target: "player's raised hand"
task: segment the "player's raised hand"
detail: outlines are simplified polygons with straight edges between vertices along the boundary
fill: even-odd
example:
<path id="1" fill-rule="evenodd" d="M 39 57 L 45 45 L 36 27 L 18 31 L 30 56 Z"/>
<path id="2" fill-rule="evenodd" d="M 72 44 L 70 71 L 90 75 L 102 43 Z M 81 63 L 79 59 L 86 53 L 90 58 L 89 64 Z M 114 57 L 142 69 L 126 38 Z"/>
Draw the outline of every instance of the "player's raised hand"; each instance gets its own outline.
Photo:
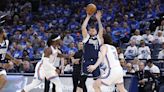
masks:
<path id="1" fill-rule="evenodd" d="M 99 10 L 98 10 L 95 16 L 97 20 L 100 20 L 102 16 L 102 12 Z"/>
<path id="2" fill-rule="evenodd" d="M 90 65 L 86 68 L 89 70 L 86 71 L 90 72 L 92 72 L 97 68 L 93 65 Z"/>

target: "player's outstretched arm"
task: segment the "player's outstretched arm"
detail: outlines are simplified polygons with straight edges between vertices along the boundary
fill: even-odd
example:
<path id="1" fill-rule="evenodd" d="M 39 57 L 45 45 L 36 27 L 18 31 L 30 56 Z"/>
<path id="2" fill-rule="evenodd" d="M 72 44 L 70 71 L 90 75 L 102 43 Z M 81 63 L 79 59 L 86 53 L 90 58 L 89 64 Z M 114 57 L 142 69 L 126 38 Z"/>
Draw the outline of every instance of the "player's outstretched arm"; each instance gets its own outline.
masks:
<path id="1" fill-rule="evenodd" d="M 6 53 L 6 54 L 5 58 L 9 60 L 12 60 L 10 61 L 17 65 L 20 65 L 22 62 L 19 60 L 18 60 L 10 55 L 11 54 Z"/>
<path id="2" fill-rule="evenodd" d="M 91 15 L 87 14 L 87 16 L 84 21 L 81 28 L 82 32 L 83 39 L 84 38 L 86 38 L 88 34 L 87 30 L 86 26 L 87 27 L 89 19 L 90 19 Z"/>
<path id="3" fill-rule="evenodd" d="M 104 59 L 107 52 L 107 48 L 104 44 L 103 46 L 101 46 L 99 53 L 99 57 L 96 63 L 93 65 L 88 66 L 88 72 L 92 72 L 101 64 Z"/>
<path id="4" fill-rule="evenodd" d="M 103 30 L 104 30 L 101 20 L 102 16 L 102 12 L 99 10 L 98 12 L 97 10 L 96 17 L 96 18 L 98 22 L 99 31 L 98 35 L 103 43 Z"/>

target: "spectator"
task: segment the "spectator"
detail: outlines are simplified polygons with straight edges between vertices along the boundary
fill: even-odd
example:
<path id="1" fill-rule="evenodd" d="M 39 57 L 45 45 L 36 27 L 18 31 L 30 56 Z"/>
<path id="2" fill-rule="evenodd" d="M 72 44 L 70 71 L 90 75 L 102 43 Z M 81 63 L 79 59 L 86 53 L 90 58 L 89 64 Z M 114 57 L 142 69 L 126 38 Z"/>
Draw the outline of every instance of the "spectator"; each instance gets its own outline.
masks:
<path id="1" fill-rule="evenodd" d="M 121 30 L 119 26 L 119 23 L 116 21 L 115 21 L 111 30 L 112 30 L 112 40 L 116 43 L 118 44 L 119 40 L 120 40 Z"/>
<path id="2" fill-rule="evenodd" d="M 127 63 L 126 67 L 127 65 L 127 70 L 126 74 L 131 74 L 136 72 L 134 70 L 131 63 Z"/>
<path id="3" fill-rule="evenodd" d="M 164 41 L 164 36 L 162 35 L 162 31 L 158 31 L 157 34 L 158 35 L 154 37 L 154 43 L 159 44 L 163 43 Z"/>
<path id="4" fill-rule="evenodd" d="M 150 30 L 151 29 L 146 29 L 146 34 L 144 34 L 142 35 L 143 39 L 144 40 L 146 44 L 151 43 L 152 43 L 154 39 L 153 35 L 151 35 Z"/>
<path id="5" fill-rule="evenodd" d="M 140 25 L 138 21 L 136 19 L 134 15 L 135 14 L 130 14 L 130 20 L 129 24 L 133 34 L 134 31 L 132 30 L 135 30 L 139 29 L 139 25 Z"/>
<path id="6" fill-rule="evenodd" d="M 138 54 L 138 50 L 135 44 L 135 41 L 133 40 L 130 41 L 130 46 L 128 46 L 124 54 L 126 59 L 134 59 Z"/>
<path id="7" fill-rule="evenodd" d="M 117 50 L 119 59 L 124 59 L 124 55 L 122 49 L 119 47 L 117 47 Z"/>
<path id="8" fill-rule="evenodd" d="M 154 33 L 154 36 L 158 36 L 158 32 L 161 31 L 162 33 L 163 38 L 164 36 L 164 20 L 162 20 L 161 23 L 161 25 L 156 27 L 156 29 Z"/>
<path id="9" fill-rule="evenodd" d="M 18 45 L 13 49 L 15 49 L 13 53 L 13 56 L 16 58 L 22 58 L 23 53 L 22 48 L 20 45 Z"/>
<path id="10" fill-rule="evenodd" d="M 135 34 L 134 32 L 135 36 L 134 34 L 130 39 L 131 40 L 135 40 L 136 42 L 136 44 L 140 44 L 140 41 L 143 40 L 142 36 L 140 34 L 140 30 L 136 29 Z"/>
<path id="11" fill-rule="evenodd" d="M 70 32 L 68 30 L 67 33 L 63 40 L 64 45 L 67 45 L 68 47 L 69 44 L 74 42 L 74 38 L 72 37 Z"/>
<path id="12" fill-rule="evenodd" d="M 121 58 L 120 63 L 123 69 L 124 75 L 126 75 L 127 70 L 126 63 L 125 59 L 122 59 Z"/>
<path id="13" fill-rule="evenodd" d="M 121 39 L 123 43 L 127 43 L 129 41 L 130 35 L 131 31 L 130 33 L 130 28 L 127 23 L 128 22 L 123 22 L 123 27 L 120 29 L 122 30 L 121 33 Z"/>
<path id="14" fill-rule="evenodd" d="M 160 69 L 158 68 L 159 67 L 153 64 L 152 59 L 151 61 L 150 59 L 146 61 L 146 65 L 145 70 L 148 70 L 152 73 L 156 75 L 156 73 L 159 77 L 160 71 Z"/>
<path id="15" fill-rule="evenodd" d="M 147 70 L 150 72 L 149 75 L 150 76 L 152 77 L 152 80 L 148 80 L 151 82 L 152 86 L 154 85 L 154 88 L 151 89 L 154 90 L 158 92 L 158 87 L 159 83 L 158 85 L 158 80 L 160 76 L 160 71 L 159 67 L 153 64 L 152 59 L 151 61 L 150 59 L 146 61 L 146 65 L 147 64 L 145 68 L 145 72 Z"/>
<path id="16" fill-rule="evenodd" d="M 133 67 L 134 71 L 138 71 L 139 69 L 139 63 L 141 62 L 137 57 L 135 58 L 134 59 L 132 62 Z"/>
<path id="17" fill-rule="evenodd" d="M 64 64 L 65 62 L 64 67 L 65 65 L 64 70 L 64 74 L 68 74 L 72 73 L 73 69 L 73 67 L 70 62 L 68 62 L 65 58 L 65 60 Z"/>
<path id="18" fill-rule="evenodd" d="M 159 53 L 158 55 L 158 59 L 164 59 L 164 41 L 162 44 L 162 49 Z"/>
<path id="19" fill-rule="evenodd" d="M 141 59 L 151 59 L 151 55 L 150 48 L 147 46 L 145 46 L 145 42 L 142 40 L 141 40 L 139 49 L 138 50 L 138 58 Z"/>
<path id="20" fill-rule="evenodd" d="M 146 85 L 145 84 L 146 81 L 145 80 L 146 77 L 144 71 L 145 66 L 143 62 L 140 62 L 139 65 L 139 71 L 135 71 L 137 72 L 135 73 L 138 78 L 139 82 L 138 80 L 139 86 L 138 85 L 139 92 L 146 92 L 144 88 L 145 88 Z"/>
<path id="21" fill-rule="evenodd" d="M 33 73 L 34 71 L 34 66 L 30 63 L 28 62 L 30 61 L 24 61 L 23 64 L 23 69 L 20 71 L 23 71 L 25 73 Z"/>
<path id="22" fill-rule="evenodd" d="M 30 60 L 28 51 L 27 50 L 23 50 L 23 52 L 22 59 L 25 60 Z"/>
<path id="23" fill-rule="evenodd" d="M 68 54 L 73 54 L 77 52 L 78 50 L 75 46 L 75 42 L 74 44 L 73 42 L 69 44 L 69 50 Z"/>

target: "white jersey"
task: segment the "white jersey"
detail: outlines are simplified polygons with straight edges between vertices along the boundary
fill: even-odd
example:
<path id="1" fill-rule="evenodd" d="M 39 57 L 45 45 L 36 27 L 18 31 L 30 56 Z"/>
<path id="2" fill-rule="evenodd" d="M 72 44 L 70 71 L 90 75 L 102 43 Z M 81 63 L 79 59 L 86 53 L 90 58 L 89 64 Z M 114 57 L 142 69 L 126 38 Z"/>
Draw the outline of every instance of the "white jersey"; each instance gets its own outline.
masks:
<path id="1" fill-rule="evenodd" d="M 119 83 L 123 83 L 123 70 L 120 64 L 118 57 L 117 51 L 115 47 L 110 45 L 104 45 L 107 47 L 107 51 L 106 56 L 103 63 L 107 64 L 110 69 L 106 68 L 108 69 L 105 69 L 104 73 L 105 71 L 105 73 L 101 75 L 101 78 L 102 84 L 107 85 L 115 84 Z"/>
<path id="2" fill-rule="evenodd" d="M 106 57 L 104 61 L 105 64 L 105 62 L 108 63 L 110 68 L 117 67 L 121 67 L 119 60 L 117 51 L 115 47 L 111 45 L 106 45 L 107 48 L 107 52 Z"/>
<path id="3" fill-rule="evenodd" d="M 55 63 L 57 58 L 57 54 L 61 51 L 57 49 L 55 49 L 55 48 L 51 46 L 52 53 L 49 58 L 50 58 L 50 62 L 53 66 Z"/>
<path id="4" fill-rule="evenodd" d="M 0 60 L 4 60 L 6 55 L 9 43 L 9 40 L 5 40 L 1 43 L 0 44 Z"/>
<path id="5" fill-rule="evenodd" d="M 56 67 L 54 67 L 54 64 L 57 58 L 57 56 L 59 52 L 58 51 L 60 50 L 53 48 L 55 47 L 50 46 L 52 53 L 49 57 L 49 61 L 47 61 L 43 60 L 43 68 L 46 78 L 49 79 L 52 77 L 58 76 L 57 72 L 55 71 L 56 69 Z"/>

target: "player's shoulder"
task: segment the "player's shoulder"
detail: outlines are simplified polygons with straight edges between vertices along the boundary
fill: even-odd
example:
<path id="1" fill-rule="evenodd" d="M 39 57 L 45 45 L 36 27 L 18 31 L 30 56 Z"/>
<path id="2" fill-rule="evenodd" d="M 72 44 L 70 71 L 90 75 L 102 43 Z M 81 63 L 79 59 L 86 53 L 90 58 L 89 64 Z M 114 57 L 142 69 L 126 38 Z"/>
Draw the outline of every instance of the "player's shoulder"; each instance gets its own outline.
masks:
<path id="1" fill-rule="evenodd" d="M 105 44 L 107 48 L 108 47 L 110 49 L 115 50 L 117 48 L 115 46 L 107 44 Z"/>
<path id="2" fill-rule="evenodd" d="M 49 47 L 48 47 L 44 49 L 44 54 L 46 57 L 52 54 L 52 49 Z"/>

